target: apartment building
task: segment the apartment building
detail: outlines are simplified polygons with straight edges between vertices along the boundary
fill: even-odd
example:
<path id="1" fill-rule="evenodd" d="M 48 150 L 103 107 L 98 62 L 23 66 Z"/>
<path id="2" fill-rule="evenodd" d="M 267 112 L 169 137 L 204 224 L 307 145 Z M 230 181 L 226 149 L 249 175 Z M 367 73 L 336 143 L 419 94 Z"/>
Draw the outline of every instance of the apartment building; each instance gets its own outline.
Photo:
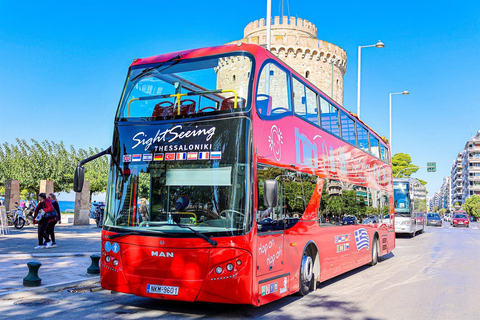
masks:
<path id="1" fill-rule="evenodd" d="M 467 198 L 473 195 L 480 195 L 480 129 L 476 135 L 466 142 L 464 149 L 459 153 L 453 163 L 450 176 L 451 192 L 451 206 L 458 202 L 458 203 L 463 204 Z"/>
<path id="2" fill-rule="evenodd" d="M 440 199 L 440 203 L 439 208 L 444 208 L 450 211 L 452 210 L 451 188 L 451 178 L 452 177 L 448 176 L 444 178 L 442 186 L 440 192 L 441 194 Z"/>
<path id="3" fill-rule="evenodd" d="M 451 202 L 454 204 L 458 202 L 459 203 L 463 203 L 462 200 L 463 191 L 462 178 L 462 152 L 460 152 L 457 156 L 453 163 L 451 171 Z"/>

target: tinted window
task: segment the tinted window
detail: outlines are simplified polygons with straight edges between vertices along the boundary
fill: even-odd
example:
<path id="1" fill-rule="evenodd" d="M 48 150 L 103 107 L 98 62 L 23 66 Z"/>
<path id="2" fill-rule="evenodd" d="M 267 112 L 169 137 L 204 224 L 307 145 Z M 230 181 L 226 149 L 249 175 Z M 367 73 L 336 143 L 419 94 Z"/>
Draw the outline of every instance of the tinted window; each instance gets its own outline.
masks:
<path id="1" fill-rule="evenodd" d="M 257 221 L 259 222 L 259 227 L 260 231 L 283 228 L 278 226 L 284 226 L 287 228 L 293 226 L 302 216 L 309 204 L 316 187 L 317 181 L 316 176 L 276 167 L 259 164 L 257 169 L 258 211 Z M 264 204 L 264 180 L 274 180 L 278 181 L 278 205 L 274 208 L 267 208 Z"/>
<path id="2" fill-rule="evenodd" d="M 327 101 L 322 98 L 320 98 L 321 108 L 321 124 L 322 128 L 338 136 L 339 136 L 338 109 Z"/>
<path id="3" fill-rule="evenodd" d="M 379 158 L 380 158 L 379 143 L 378 139 L 373 136 L 373 134 L 370 134 L 370 146 L 371 154 Z"/>
<path id="4" fill-rule="evenodd" d="M 369 151 L 368 135 L 368 131 L 361 125 L 357 124 L 358 145 L 358 147 L 368 153 Z"/>
<path id="5" fill-rule="evenodd" d="M 322 191 L 322 195 L 319 213 L 319 223 L 323 226 L 335 226 L 366 223 L 378 223 L 383 215 L 388 215 L 388 193 L 370 188 L 351 184 L 341 181 L 330 179 L 325 179 Z"/>
<path id="6" fill-rule="evenodd" d="M 386 158 L 388 158 L 387 154 L 387 150 L 384 145 L 381 144 L 380 147 L 381 155 L 381 159 L 385 161 L 389 160 Z"/>
<path id="7" fill-rule="evenodd" d="M 289 102 L 288 93 L 289 95 L 288 78 L 287 73 L 273 63 L 268 63 L 262 69 L 258 83 L 256 102 L 258 112 L 263 118 L 268 117 L 280 118 L 286 115 L 292 114 Z"/>
<path id="8" fill-rule="evenodd" d="M 310 122 L 318 125 L 317 106 L 318 102 L 317 98 L 316 93 L 306 86 L 301 82 L 295 78 L 293 78 L 293 89 L 294 105 L 295 113 Z"/>
<path id="9" fill-rule="evenodd" d="M 349 117 L 347 115 L 345 112 L 341 111 L 341 118 L 342 134 L 342 138 L 353 145 L 356 146 L 355 126 L 355 122 Z"/>

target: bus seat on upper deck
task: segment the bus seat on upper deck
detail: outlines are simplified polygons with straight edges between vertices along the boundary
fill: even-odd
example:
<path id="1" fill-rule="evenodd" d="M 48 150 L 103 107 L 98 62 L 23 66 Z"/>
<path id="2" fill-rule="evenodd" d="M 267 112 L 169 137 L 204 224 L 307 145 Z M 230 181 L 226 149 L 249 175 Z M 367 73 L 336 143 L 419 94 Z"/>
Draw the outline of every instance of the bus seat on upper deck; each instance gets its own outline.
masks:
<path id="1" fill-rule="evenodd" d="M 188 99 L 186 99 L 181 101 L 180 111 L 180 115 L 187 115 L 195 113 L 196 102 L 194 100 Z M 178 106 L 176 106 L 176 108 L 174 110 L 174 114 L 177 115 L 178 113 Z"/>
<path id="2" fill-rule="evenodd" d="M 235 107 L 235 97 L 231 97 L 224 99 L 222 102 L 220 110 L 225 110 L 234 109 Z M 240 97 L 237 97 L 237 108 L 244 108 L 245 106 L 245 99 Z"/>
<path id="3" fill-rule="evenodd" d="M 268 116 L 271 114 L 272 104 L 272 97 L 268 95 L 264 94 L 257 94 L 256 99 L 256 104 L 259 114 Z"/>
<path id="4" fill-rule="evenodd" d="M 173 103 L 169 101 L 164 101 L 155 105 L 152 115 L 152 117 L 169 116 L 173 115 Z"/>

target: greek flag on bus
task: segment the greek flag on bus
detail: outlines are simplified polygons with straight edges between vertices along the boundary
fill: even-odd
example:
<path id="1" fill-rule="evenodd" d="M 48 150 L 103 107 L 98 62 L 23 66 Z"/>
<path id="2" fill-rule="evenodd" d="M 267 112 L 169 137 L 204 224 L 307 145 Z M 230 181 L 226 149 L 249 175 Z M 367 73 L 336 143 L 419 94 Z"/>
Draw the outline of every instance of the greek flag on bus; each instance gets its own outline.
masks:
<path id="1" fill-rule="evenodd" d="M 364 228 L 360 228 L 362 229 L 355 230 L 354 232 L 357 249 L 359 251 L 364 248 L 366 248 L 368 251 L 369 249 L 369 243 L 370 243 L 368 234 L 366 229 Z"/>

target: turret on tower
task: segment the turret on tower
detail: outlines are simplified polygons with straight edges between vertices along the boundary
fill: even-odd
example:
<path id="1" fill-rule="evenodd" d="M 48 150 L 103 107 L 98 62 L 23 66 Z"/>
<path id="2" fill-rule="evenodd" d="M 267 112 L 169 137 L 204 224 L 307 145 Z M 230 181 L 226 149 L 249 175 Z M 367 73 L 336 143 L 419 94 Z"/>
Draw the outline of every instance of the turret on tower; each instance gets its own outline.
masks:
<path id="1" fill-rule="evenodd" d="M 341 48 L 333 44 L 317 39 L 317 29 L 315 25 L 309 21 L 294 17 L 284 17 L 275 16 L 271 28 L 271 47 L 270 51 L 319 88 L 326 94 L 332 97 L 338 104 L 343 105 L 343 88 L 344 76 L 346 72 L 347 60 L 346 52 Z M 244 38 L 239 41 L 245 43 L 256 44 L 264 46 L 267 42 L 266 35 L 266 28 L 265 19 L 262 19 L 251 22 L 244 28 Z M 333 63 L 333 97 L 332 94 L 332 61 Z"/>

